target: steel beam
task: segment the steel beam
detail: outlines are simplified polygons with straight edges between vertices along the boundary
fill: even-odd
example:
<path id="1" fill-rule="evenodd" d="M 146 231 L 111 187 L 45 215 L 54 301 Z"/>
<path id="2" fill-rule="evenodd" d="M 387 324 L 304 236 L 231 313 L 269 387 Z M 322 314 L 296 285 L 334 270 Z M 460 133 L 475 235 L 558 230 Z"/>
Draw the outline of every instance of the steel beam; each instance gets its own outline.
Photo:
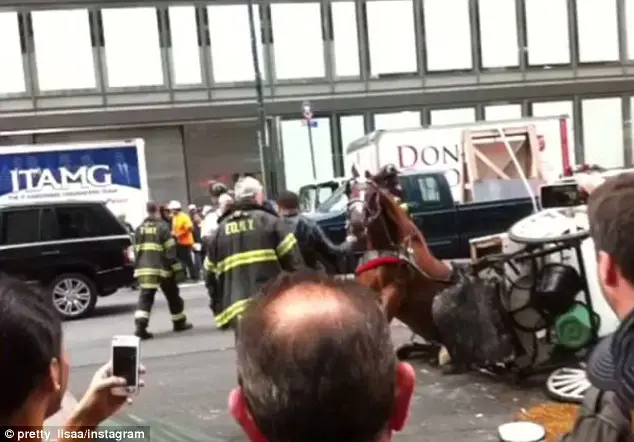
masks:
<path id="1" fill-rule="evenodd" d="M 195 0 L 184 0 L 154 1 L 133 0 L 129 1 L 123 0 L 108 0 L 110 1 L 99 0 L 0 0 L 0 9 L 13 10 L 62 9 L 72 8 L 105 7 L 109 8 L 116 7 L 152 7 L 169 6 L 198 4 L 205 5 L 211 5 L 215 3 L 222 4 L 246 4 L 246 0 L 209 0 L 205 1 Z M 267 3 L 288 3 L 290 0 L 266 0 Z M 317 0 L 293 0 L 293 3 L 313 3 Z M 255 0 L 254 3 L 263 3 L 263 0 Z"/>
<path id="2" fill-rule="evenodd" d="M 430 89 L 417 91 L 332 95 L 310 98 L 319 113 L 379 111 L 383 109 L 402 109 L 428 107 L 441 107 L 503 101 L 570 99 L 574 96 L 620 96 L 634 90 L 634 77 L 614 77 L 601 79 L 579 79 L 567 82 L 561 81 L 497 84 Z M 134 106 L 79 110 L 38 111 L 38 113 L 0 113 L 0 133 L 68 129 L 72 128 L 109 126 L 168 125 L 191 122 L 255 117 L 255 101 L 219 104 L 208 103 Z M 267 115 L 288 116 L 297 114 L 298 99 L 293 97 L 265 101 Z"/>

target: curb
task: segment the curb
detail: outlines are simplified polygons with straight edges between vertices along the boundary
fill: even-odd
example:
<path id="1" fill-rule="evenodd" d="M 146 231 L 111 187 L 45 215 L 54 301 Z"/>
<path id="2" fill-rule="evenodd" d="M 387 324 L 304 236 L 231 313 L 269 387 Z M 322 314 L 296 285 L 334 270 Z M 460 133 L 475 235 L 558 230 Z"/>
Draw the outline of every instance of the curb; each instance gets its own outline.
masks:
<path id="1" fill-rule="evenodd" d="M 44 424 L 45 428 L 52 427 L 63 427 L 69 417 L 74 410 L 78 402 L 71 394 L 67 392 L 64 397 L 62 401 L 61 408 L 58 412 L 46 420 Z"/>

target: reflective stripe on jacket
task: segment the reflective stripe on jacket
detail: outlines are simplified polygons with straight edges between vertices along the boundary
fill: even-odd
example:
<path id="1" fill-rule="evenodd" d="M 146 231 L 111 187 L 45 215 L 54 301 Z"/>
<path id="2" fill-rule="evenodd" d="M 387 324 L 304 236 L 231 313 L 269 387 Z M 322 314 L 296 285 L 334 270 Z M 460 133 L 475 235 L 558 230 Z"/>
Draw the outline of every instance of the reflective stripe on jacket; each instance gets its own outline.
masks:
<path id="1" fill-rule="evenodd" d="M 183 269 L 182 265 L 177 261 L 176 254 L 176 244 L 171 234 L 169 226 L 163 220 L 156 220 L 152 218 L 146 218 L 140 226 L 135 230 L 135 270 L 134 275 L 138 282 L 141 288 L 158 288 L 162 279 L 165 278 L 175 277 L 182 280 Z"/>
<path id="2" fill-rule="evenodd" d="M 294 235 L 276 214 L 259 205 L 241 203 L 220 218 L 218 228 L 213 236 L 204 264 L 207 286 L 218 326 L 222 327 L 227 325 L 244 311 L 250 298 L 258 292 L 263 285 L 279 274 L 282 270 L 293 271 L 303 266 L 303 261 Z"/>

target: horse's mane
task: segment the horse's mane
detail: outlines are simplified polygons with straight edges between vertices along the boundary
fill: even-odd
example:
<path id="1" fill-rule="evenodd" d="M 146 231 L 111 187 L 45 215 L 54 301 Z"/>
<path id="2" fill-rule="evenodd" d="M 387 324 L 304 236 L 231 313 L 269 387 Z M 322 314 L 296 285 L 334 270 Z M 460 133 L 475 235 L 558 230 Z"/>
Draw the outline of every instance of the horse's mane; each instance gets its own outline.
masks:
<path id="1" fill-rule="evenodd" d="M 425 243 L 424 239 L 419 231 L 405 212 L 388 192 L 377 186 L 371 186 L 367 195 L 367 207 L 369 218 L 380 212 L 380 215 L 373 218 L 367 227 L 368 235 L 373 247 L 378 249 L 385 248 L 385 249 L 392 248 L 396 245 L 400 245 L 405 238 L 409 237 L 414 241 Z"/>

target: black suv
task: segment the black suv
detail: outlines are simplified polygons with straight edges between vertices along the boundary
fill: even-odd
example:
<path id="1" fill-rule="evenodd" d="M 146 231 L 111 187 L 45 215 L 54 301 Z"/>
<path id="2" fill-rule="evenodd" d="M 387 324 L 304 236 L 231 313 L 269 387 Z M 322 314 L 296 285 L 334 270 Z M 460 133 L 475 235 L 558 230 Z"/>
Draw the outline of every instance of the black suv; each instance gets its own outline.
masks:
<path id="1" fill-rule="evenodd" d="M 133 254 L 130 237 L 123 226 L 106 206 L 98 202 L 67 202 L 35 203 L 0 205 L 0 271 L 46 287 L 59 314 L 65 319 L 74 319 L 87 316 L 94 310 L 98 297 L 112 294 L 119 289 L 133 284 Z"/>

